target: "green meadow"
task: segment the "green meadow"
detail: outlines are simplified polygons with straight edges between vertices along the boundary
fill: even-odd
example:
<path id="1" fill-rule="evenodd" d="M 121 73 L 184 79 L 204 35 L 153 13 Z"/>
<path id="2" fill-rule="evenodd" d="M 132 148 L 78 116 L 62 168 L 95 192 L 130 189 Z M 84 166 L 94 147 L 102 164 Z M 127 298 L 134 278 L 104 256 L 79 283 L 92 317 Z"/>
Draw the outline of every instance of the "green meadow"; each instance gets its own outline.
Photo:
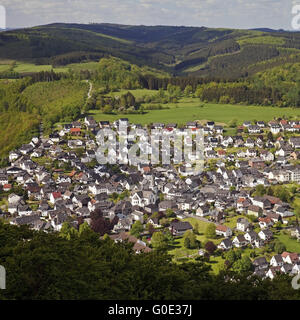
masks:
<path id="1" fill-rule="evenodd" d="M 173 123 L 184 124 L 189 121 L 200 120 L 205 120 L 214 121 L 226 125 L 235 118 L 240 125 L 245 121 L 261 120 L 268 121 L 274 119 L 274 117 L 283 117 L 300 118 L 300 110 L 292 108 L 266 107 L 258 106 L 235 105 L 225 104 L 203 103 L 197 98 L 185 98 L 180 100 L 177 104 L 172 103 L 163 105 L 164 107 L 168 107 L 170 109 L 156 110 L 150 110 L 143 114 L 104 114 L 99 110 L 90 110 L 91 115 L 93 115 L 96 121 L 106 120 L 107 121 L 114 121 L 120 118 L 126 117 L 133 123 L 148 124 L 154 122 Z M 137 97 L 141 95 L 139 90 L 136 95 Z M 135 95 L 135 90 L 130 91 Z M 143 94 L 148 93 L 144 89 Z"/>
<path id="2" fill-rule="evenodd" d="M 1 60 L 0 63 L 0 72 L 15 71 L 13 72 L 22 73 L 32 73 L 44 71 L 50 71 L 52 70 L 58 73 L 61 72 L 67 72 L 69 68 L 65 67 L 53 68 L 52 65 L 37 65 L 30 63 L 17 61 L 15 62 L 12 60 Z"/>

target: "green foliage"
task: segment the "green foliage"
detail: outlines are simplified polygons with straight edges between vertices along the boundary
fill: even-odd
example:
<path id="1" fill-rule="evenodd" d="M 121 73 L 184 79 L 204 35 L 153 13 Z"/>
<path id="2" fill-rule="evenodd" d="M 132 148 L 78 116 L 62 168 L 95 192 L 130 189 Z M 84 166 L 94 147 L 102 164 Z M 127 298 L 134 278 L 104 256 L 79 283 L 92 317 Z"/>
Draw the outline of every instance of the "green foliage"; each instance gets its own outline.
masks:
<path id="1" fill-rule="evenodd" d="M 255 191 L 253 195 L 256 196 L 262 197 L 263 196 L 266 194 L 266 190 L 264 186 L 262 185 L 258 185 L 257 187 L 256 185 Z"/>
<path id="2" fill-rule="evenodd" d="M 62 121 L 73 121 L 79 116 L 87 98 L 88 87 L 87 83 L 74 80 L 63 80 L 59 81 L 36 83 L 26 88 L 23 93 L 22 98 L 27 105 L 37 109 L 46 123 L 50 123 L 52 126 L 55 122 Z"/>
<path id="3" fill-rule="evenodd" d="M 0 125 L 2 133 L 0 139 L 0 157 L 4 157 L 8 155 L 9 151 L 24 144 L 29 142 L 31 138 L 38 135 L 39 125 L 39 117 L 23 112 L 7 112 L 0 114 Z"/>
<path id="4" fill-rule="evenodd" d="M 286 251 L 286 246 L 282 243 L 280 241 L 276 241 L 274 247 L 275 252 L 279 254 L 284 253 L 282 252 Z"/>
<path id="5" fill-rule="evenodd" d="M 253 268 L 252 263 L 249 257 L 248 256 L 244 256 L 240 259 L 236 260 L 233 264 L 233 270 L 234 270 L 239 273 L 247 272 L 252 270 Z"/>
<path id="6" fill-rule="evenodd" d="M 143 232 L 144 229 L 142 223 L 140 221 L 136 221 L 132 226 L 130 232 L 130 234 L 138 238 L 139 237 L 141 232 Z"/>
<path id="7" fill-rule="evenodd" d="M 61 229 L 60 234 L 60 236 L 66 239 L 70 240 L 72 238 L 76 238 L 74 237 L 78 236 L 78 231 L 67 222 L 64 222 Z"/>
<path id="8" fill-rule="evenodd" d="M 205 232 L 205 236 L 210 239 L 213 238 L 217 237 L 216 236 L 216 227 L 214 223 L 210 223 L 206 228 Z"/>
<path id="9" fill-rule="evenodd" d="M 159 251 L 163 251 L 167 249 L 168 245 L 168 240 L 165 235 L 161 232 L 160 231 L 158 232 L 154 232 L 151 239 L 151 244 L 153 248 Z"/>
<path id="10" fill-rule="evenodd" d="M 18 227 L 0 222 L 0 260 L 7 272 L 7 290 L 0 290 L 0 300 L 7 300 L 116 300 L 191 300 L 196 299 L 223 300 L 227 299 L 260 300 L 300 299 L 299 290 L 295 290 L 291 287 L 289 276 L 282 275 L 271 281 L 249 276 L 242 270 L 248 270 L 249 262 L 245 257 L 239 267 L 240 273 L 234 273 L 230 271 L 222 272 L 217 277 L 209 272 L 210 268 L 203 262 L 176 264 L 171 262 L 170 257 L 161 252 L 155 250 L 146 254 L 135 254 L 130 243 L 115 243 L 107 238 L 102 240 L 86 226 L 82 227 L 85 231 L 75 237 L 68 240 L 56 233 L 44 233 L 33 231 L 26 227 Z M 235 281 L 228 281 L 229 277 Z"/>
<path id="11" fill-rule="evenodd" d="M 183 237 L 184 241 L 184 244 L 185 248 L 190 249 L 194 249 L 198 247 L 199 245 L 197 241 L 197 239 L 195 235 L 192 231 L 188 230 L 189 231 L 186 231 Z"/>

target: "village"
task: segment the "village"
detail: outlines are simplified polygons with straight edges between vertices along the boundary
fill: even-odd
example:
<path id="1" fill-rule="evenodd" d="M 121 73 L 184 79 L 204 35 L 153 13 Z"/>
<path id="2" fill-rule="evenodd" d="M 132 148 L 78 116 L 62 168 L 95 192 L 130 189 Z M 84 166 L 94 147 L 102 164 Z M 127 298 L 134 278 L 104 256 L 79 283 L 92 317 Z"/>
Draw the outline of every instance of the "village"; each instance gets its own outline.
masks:
<path id="1" fill-rule="evenodd" d="M 179 129 L 204 130 L 204 152 L 205 162 L 203 171 L 196 175 L 186 164 L 176 165 L 100 165 L 95 157 L 98 146 L 95 138 L 99 130 L 106 128 L 116 130 L 122 123 L 131 128 L 142 128 L 142 125 L 132 124 L 125 118 L 111 123 L 107 121 L 96 122 L 93 117 L 87 116 L 80 121 L 61 125 L 47 137 L 34 137 L 31 142 L 11 152 L 9 156 L 10 166 L 0 171 L 1 203 L 0 217 L 14 226 L 28 225 L 35 230 L 47 232 L 60 232 L 65 222 L 78 229 L 79 222 L 91 224 L 91 213 L 100 211 L 104 218 L 113 223 L 108 236 L 115 241 L 131 241 L 136 253 L 147 252 L 156 249 L 151 240 L 155 233 L 167 234 L 183 245 L 185 235 L 192 233 L 199 243 L 191 253 L 177 259 L 216 259 L 224 264 L 224 254 L 234 248 L 250 254 L 253 274 L 273 279 L 277 273 L 296 274 L 300 271 L 300 250 L 289 251 L 282 242 L 274 248 L 274 241 L 283 238 L 297 248 L 300 232 L 295 204 L 300 180 L 300 122 L 278 119 L 267 123 L 260 121 L 253 123 L 247 121 L 237 127 L 235 135 L 226 135 L 226 129 L 210 120 L 205 124 L 190 122 Z M 146 129 L 162 129 L 169 133 L 179 126 L 175 124 L 152 123 Z M 283 192 L 279 195 L 271 194 L 266 191 L 279 186 Z M 210 225 L 214 226 L 212 235 L 204 237 L 206 230 Z M 142 226 L 140 232 L 130 232 L 137 226 Z M 211 250 L 207 249 L 207 242 L 216 246 Z"/>

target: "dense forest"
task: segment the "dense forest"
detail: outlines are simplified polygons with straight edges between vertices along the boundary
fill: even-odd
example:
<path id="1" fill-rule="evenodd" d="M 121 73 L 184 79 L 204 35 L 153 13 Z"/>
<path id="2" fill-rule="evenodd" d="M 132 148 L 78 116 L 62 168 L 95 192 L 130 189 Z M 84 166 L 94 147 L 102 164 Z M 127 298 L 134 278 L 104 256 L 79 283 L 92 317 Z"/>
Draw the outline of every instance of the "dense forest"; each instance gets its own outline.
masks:
<path id="1" fill-rule="evenodd" d="M 83 300 L 87 299 L 116 300 L 132 299 L 137 300 L 165 300 L 170 299 L 203 300 L 253 300 L 300 299 L 299 292 L 291 287 L 289 276 L 285 275 L 280 276 L 274 280 L 262 280 L 243 272 L 235 273 L 224 271 L 217 275 L 212 274 L 209 267 L 204 262 L 177 264 L 171 262 L 171 258 L 163 251 L 157 250 L 144 254 L 134 254 L 131 243 L 115 243 L 107 237 L 103 240 L 85 224 L 80 226 L 79 231 L 73 232 L 64 230 L 60 233 L 47 233 L 33 231 L 26 227 L 18 227 L 0 223 L 0 263 L 5 266 L 7 274 L 7 290 L 0 290 L 0 299 L 23 299 L 34 300 L 39 299 L 54 300 Z"/>
<path id="2" fill-rule="evenodd" d="M 237 79 L 241 77 L 246 77 L 264 69 L 267 63 L 271 66 L 282 64 L 283 60 L 287 62 L 300 62 L 300 34 L 295 32 L 255 30 L 214 29 L 202 27 L 140 26 L 131 26 L 111 24 L 53 24 L 45 26 L 2 32 L 0 36 L 0 59 L 10 59 L 28 61 L 39 64 L 49 64 L 53 66 L 65 66 L 69 64 L 87 61 L 97 61 L 104 57 L 114 56 L 138 65 L 154 67 L 174 75 L 190 75 L 202 77 L 220 77 L 228 79 Z"/>

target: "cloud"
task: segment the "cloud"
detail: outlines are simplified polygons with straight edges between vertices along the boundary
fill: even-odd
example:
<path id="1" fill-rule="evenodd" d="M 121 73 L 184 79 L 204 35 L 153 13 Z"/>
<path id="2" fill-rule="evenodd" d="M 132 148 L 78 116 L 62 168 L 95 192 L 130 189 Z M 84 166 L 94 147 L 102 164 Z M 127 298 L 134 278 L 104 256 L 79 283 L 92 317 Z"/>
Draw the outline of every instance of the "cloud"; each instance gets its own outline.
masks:
<path id="1" fill-rule="evenodd" d="M 80 23 L 99 22 L 108 22 L 124 24 L 163 25 L 186 25 L 216 27 L 249 28 L 265 27 L 274 28 L 290 28 L 290 23 L 292 19 L 291 8 L 294 2 L 300 2 L 300 0 L 191 0 L 46 0 L 0 0 L 0 5 L 4 5 L 7 10 L 7 22 L 9 27 L 20 27 L 46 24 L 56 22 L 76 22 Z"/>

